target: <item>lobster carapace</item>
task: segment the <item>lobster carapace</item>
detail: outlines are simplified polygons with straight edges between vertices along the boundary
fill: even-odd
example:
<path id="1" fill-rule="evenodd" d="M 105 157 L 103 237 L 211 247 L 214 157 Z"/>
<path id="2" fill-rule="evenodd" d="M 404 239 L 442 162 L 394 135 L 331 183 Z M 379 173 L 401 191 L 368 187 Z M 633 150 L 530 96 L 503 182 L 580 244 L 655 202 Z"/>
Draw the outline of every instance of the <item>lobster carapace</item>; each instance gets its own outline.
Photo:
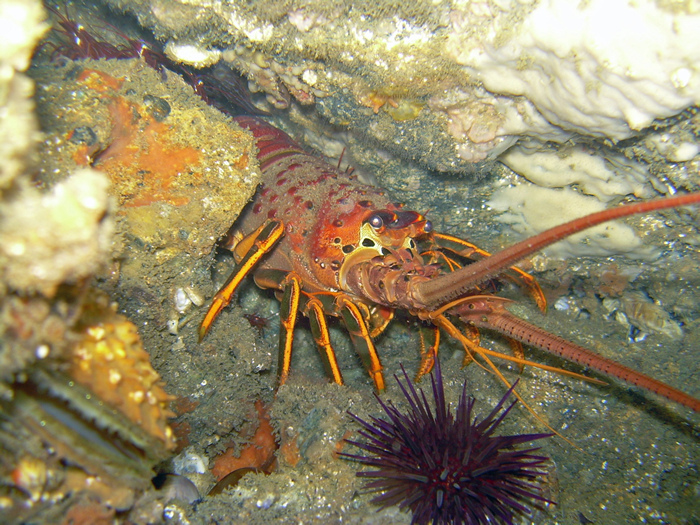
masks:
<path id="1" fill-rule="evenodd" d="M 523 342 L 671 399 L 700 412 L 700 401 L 672 387 L 551 334 L 512 315 L 503 306 L 509 301 L 493 294 L 487 282 L 505 274 L 524 285 L 543 311 L 547 304 L 534 278 L 512 265 L 544 247 L 581 230 L 619 217 L 700 202 L 700 194 L 691 194 L 622 206 L 574 220 L 492 255 L 459 238 L 435 232 L 427 218 L 392 201 L 382 190 L 361 183 L 353 176 L 336 169 L 318 157 L 307 153 L 282 131 L 255 117 L 236 117 L 238 124 L 254 133 L 263 180 L 256 197 L 229 231 L 226 247 L 232 250 L 238 267 L 216 296 L 200 327 L 200 341 L 220 311 L 227 305 L 240 282 L 251 272 L 258 286 L 275 290 L 281 302 L 281 324 L 278 373 L 280 385 L 286 381 L 290 370 L 294 326 L 299 312 L 308 317 L 314 337 L 331 380 L 342 384 L 342 376 L 330 343 L 326 321 L 328 315 L 342 318 L 356 349 L 378 390 L 385 388 L 381 362 L 373 343 L 399 308 L 427 322 L 430 328 L 421 329 L 424 345 L 418 376 L 430 370 L 438 348 L 440 329 L 460 341 L 469 355 L 478 354 L 500 375 L 487 357 L 494 353 L 480 346 L 478 328 L 492 329 L 508 337 L 516 348 Z M 531 364 L 518 357 L 509 357 L 512 361 Z"/>

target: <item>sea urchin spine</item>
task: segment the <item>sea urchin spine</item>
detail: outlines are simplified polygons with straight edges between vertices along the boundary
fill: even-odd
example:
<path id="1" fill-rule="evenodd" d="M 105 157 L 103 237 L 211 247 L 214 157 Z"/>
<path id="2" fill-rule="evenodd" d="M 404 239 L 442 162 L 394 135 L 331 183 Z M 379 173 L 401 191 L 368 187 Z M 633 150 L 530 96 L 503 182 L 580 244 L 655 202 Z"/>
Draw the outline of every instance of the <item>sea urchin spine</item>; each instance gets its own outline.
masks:
<path id="1" fill-rule="evenodd" d="M 436 358 L 436 372 L 431 378 L 435 408 L 433 412 L 422 389 L 417 391 L 404 370 L 405 384 L 395 377 L 410 406 L 406 413 L 400 412 L 391 402 L 385 403 L 377 397 L 388 419 L 382 419 L 371 416 L 371 423 L 349 413 L 364 428 L 359 432 L 368 442 L 346 441 L 367 453 L 367 455 L 340 454 L 345 457 L 380 470 L 358 472 L 356 476 L 373 479 L 364 487 L 381 494 L 371 500 L 384 508 L 398 504 L 401 509 L 410 508 L 413 514 L 412 524 L 512 524 L 516 515 L 530 515 L 532 505 L 553 503 L 543 496 L 538 478 L 548 473 L 540 468 L 549 458 L 534 454 L 539 448 L 517 449 L 518 445 L 551 436 L 551 434 L 527 434 L 500 436 L 493 435 L 516 402 L 503 409 L 512 387 L 482 422 L 472 415 L 475 399 L 467 396 L 465 385 L 454 416 L 446 403 L 440 365 Z"/>

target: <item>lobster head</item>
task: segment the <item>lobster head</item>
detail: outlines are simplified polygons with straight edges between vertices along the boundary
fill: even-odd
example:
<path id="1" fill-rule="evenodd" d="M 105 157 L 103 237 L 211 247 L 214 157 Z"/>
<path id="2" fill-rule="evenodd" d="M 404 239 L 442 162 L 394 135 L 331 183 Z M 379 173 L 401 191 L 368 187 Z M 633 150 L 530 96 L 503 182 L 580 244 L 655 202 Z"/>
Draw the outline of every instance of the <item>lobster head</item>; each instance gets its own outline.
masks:
<path id="1" fill-rule="evenodd" d="M 391 203 L 383 194 L 374 194 L 372 200 L 367 200 L 367 192 L 355 190 L 327 200 L 320 208 L 314 220 L 313 233 L 307 240 L 308 252 L 311 256 L 309 267 L 317 280 L 327 289 L 349 291 L 345 286 L 345 276 L 350 268 L 378 257 L 394 256 L 403 259 L 420 259 L 417 247 L 417 240 L 430 234 L 433 226 L 424 216 L 417 212 L 403 209 L 403 205 Z"/>
<path id="2" fill-rule="evenodd" d="M 348 292 L 346 277 L 351 268 L 371 260 L 383 260 L 406 267 L 412 263 L 417 263 L 422 267 L 422 259 L 418 251 L 416 240 L 430 234 L 432 230 L 432 225 L 424 216 L 417 212 L 408 210 L 401 210 L 399 205 L 394 209 L 367 210 L 362 215 L 356 226 L 355 239 L 354 244 L 343 246 L 344 256 L 337 276 L 339 287 Z"/>

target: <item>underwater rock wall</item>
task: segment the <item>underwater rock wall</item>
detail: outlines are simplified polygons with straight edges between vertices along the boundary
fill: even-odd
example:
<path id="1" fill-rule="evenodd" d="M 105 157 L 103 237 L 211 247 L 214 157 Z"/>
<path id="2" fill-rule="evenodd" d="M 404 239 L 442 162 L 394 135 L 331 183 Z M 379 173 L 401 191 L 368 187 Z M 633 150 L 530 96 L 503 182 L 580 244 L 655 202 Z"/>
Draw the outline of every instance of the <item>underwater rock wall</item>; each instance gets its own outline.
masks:
<path id="1" fill-rule="evenodd" d="M 661 5 L 653 2 L 595 1 L 581 5 L 559 0 L 524 2 L 448 2 L 414 5 L 390 2 L 355 2 L 341 7 L 335 3 L 258 2 L 249 6 L 234 4 L 211 6 L 210 2 L 159 0 L 146 3 L 123 0 L 108 0 L 109 4 L 134 13 L 144 25 L 150 27 L 177 59 L 199 66 L 222 59 L 245 71 L 255 85 L 281 106 L 284 90 L 304 105 L 347 88 L 355 95 L 355 104 L 386 112 L 398 121 L 413 120 L 422 112 L 441 114 L 462 159 L 474 162 L 492 157 L 522 136 L 564 142 L 575 134 L 617 140 L 629 138 L 659 119 L 669 118 L 700 101 L 698 14 L 689 7 Z M 693 151 L 678 144 L 687 158 Z"/>
<path id="2" fill-rule="evenodd" d="M 518 210 L 519 204 L 538 193 L 565 203 L 562 221 L 574 218 L 582 198 L 588 210 L 632 194 L 640 197 L 698 187 L 698 120 L 691 108 L 700 101 L 700 14 L 690 5 L 652 2 L 594 1 L 581 4 L 564 0 L 476 2 L 328 2 L 268 2 L 215 4 L 205 1 L 153 0 L 145 3 L 132 0 L 105 0 L 108 5 L 133 14 L 161 40 L 172 58 L 198 67 L 215 62 L 225 63 L 247 76 L 251 90 L 265 94 L 267 108 L 291 108 L 290 117 L 309 128 L 309 111 L 298 111 L 301 106 L 311 107 L 335 129 L 348 129 L 357 140 L 377 146 L 386 156 L 414 161 L 431 170 L 484 175 L 507 149 L 506 166 L 528 179 L 508 177 L 506 183 L 515 187 L 499 197 L 497 210 L 507 210 L 504 221 L 520 231 L 542 231 L 537 219 Z M 643 258 L 650 255 L 624 243 L 594 241 L 595 253 L 626 253 Z M 557 168 L 540 168 L 558 161 L 576 174 L 571 180 L 561 181 Z M 585 188 L 602 180 L 610 183 L 604 197 Z M 642 177 L 630 177 L 616 168 L 622 160 Z M 578 252 L 573 247 L 550 252 L 562 257 Z M 579 195 L 543 188 L 570 188 L 575 185 Z M 542 171 L 538 181 L 526 175 L 536 168 Z M 597 161 L 604 168 L 592 174 L 588 167 Z"/>

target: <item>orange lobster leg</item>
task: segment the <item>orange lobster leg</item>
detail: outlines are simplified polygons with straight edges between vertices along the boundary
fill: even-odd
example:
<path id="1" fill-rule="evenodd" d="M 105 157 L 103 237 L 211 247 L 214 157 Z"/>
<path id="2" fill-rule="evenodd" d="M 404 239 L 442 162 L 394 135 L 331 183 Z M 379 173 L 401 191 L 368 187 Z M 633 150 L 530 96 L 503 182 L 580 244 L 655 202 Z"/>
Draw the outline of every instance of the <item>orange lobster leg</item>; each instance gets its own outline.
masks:
<path id="1" fill-rule="evenodd" d="M 374 382 L 377 390 L 382 391 L 385 387 L 381 362 L 371 338 L 365 319 L 360 310 L 359 306 L 344 294 L 339 294 L 337 301 L 340 311 L 341 316 L 351 337 L 354 346 L 370 376 Z"/>
<path id="2" fill-rule="evenodd" d="M 433 325 L 429 327 L 421 326 L 419 329 L 421 345 L 421 361 L 419 365 L 415 380 L 418 381 L 426 374 L 432 370 L 438 353 L 440 338 L 440 330 L 435 326 Z"/>
<path id="3" fill-rule="evenodd" d="M 241 241 L 249 246 L 242 258 L 238 263 L 235 270 L 221 289 L 215 295 L 211 305 L 200 327 L 199 334 L 199 343 L 203 339 L 212 324 L 222 309 L 228 305 L 233 294 L 242 281 L 251 271 L 261 258 L 272 249 L 285 232 L 281 221 L 267 221 L 251 234 Z"/>
<path id="4" fill-rule="evenodd" d="M 394 310 L 380 305 L 371 305 L 368 309 L 368 326 L 370 330 L 370 337 L 374 339 L 383 333 L 391 321 L 394 317 Z"/>
<path id="5" fill-rule="evenodd" d="M 327 324 L 325 318 L 323 306 L 320 300 L 315 297 L 309 297 L 304 308 L 304 313 L 308 318 L 310 322 L 311 331 L 324 364 L 327 375 L 332 378 L 335 383 L 342 385 L 343 380 L 334 351 L 331 345 Z"/>
<path id="6" fill-rule="evenodd" d="M 333 301 L 335 294 L 328 295 L 329 299 L 325 303 L 318 298 L 324 299 L 326 294 L 311 294 L 303 291 L 301 279 L 297 274 L 283 270 L 269 269 L 257 270 L 255 277 L 255 281 L 258 286 L 264 289 L 278 289 L 277 295 L 280 300 L 280 309 L 281 329 L 279 339 L 279 364 L 278 368 L 279 384 L 284 384 L 288 378 L 293 348 L 293 333 L 299 309 L 309 319 L 313 336 L 328 375 L 338 384 L 344 384 L 334 351 L 331 345 L 324 311 L 329 311 L 335 316 Z"/>
<path id="7" fill-rule="evenodd" d="M 333 292 L 317 293 L 308 293 L 300 290 L 301 285 L 298 275 L 280 270 L 265 269 L 256 271 L 255 282 L 262 288 L 283 290 L 280 314 L 282 325 L 280 336 L 280 364 L 278 373 L 281 385 L 287 380 L 291 359 L 294 322 L 299 308 L 309 318 L 313 335 L 328 374 L 337 384 L 344 384 L 334 351 L 331 345 L 324 314 L 341 317 L 350 335 L 354 347 L 378 390 L 384 390 L 384 382 L 381 363 L 373 343 L 367 321 L 371 316 L 366 304 L 353 302 L 346 294 Z"/>
<path id="8" fill-rule="evenodd" d="M 278 369 L 279 385 L 285 384 L 288 377 L 291 363 L 293 340 L 293 333 L 296 321 L 299 305 L 301 290 L 301 280 L 299 276 L 294 273 L 288 273 L 281 284 L 283 291 L 279 312 L 281 324 L 281 328 L 279 336 L 279 362 Z"/>
<path id="9" fill-rule="evenodd" d="M 385 311 L 372 310 L 363 302 L 355 301 L 347 294 L 335 292 L 312 293 L 304 310 L 311 323 L 312 332 L 330 377 L 338 384 L 343 384 L 342 378 L 333 349 L 330 345 L 325 319 L 319 326 L 319 337 L 315 332 L 313 315 L 317 315 L 320 321 L 323 313 L 337 317 L 341 317 L 350 336 L 355 350 L 379 391 L 384 390 L 384 381 L 381 363 L 373 342 L 373 331 L 381 332 L 388 322 Z"/>

